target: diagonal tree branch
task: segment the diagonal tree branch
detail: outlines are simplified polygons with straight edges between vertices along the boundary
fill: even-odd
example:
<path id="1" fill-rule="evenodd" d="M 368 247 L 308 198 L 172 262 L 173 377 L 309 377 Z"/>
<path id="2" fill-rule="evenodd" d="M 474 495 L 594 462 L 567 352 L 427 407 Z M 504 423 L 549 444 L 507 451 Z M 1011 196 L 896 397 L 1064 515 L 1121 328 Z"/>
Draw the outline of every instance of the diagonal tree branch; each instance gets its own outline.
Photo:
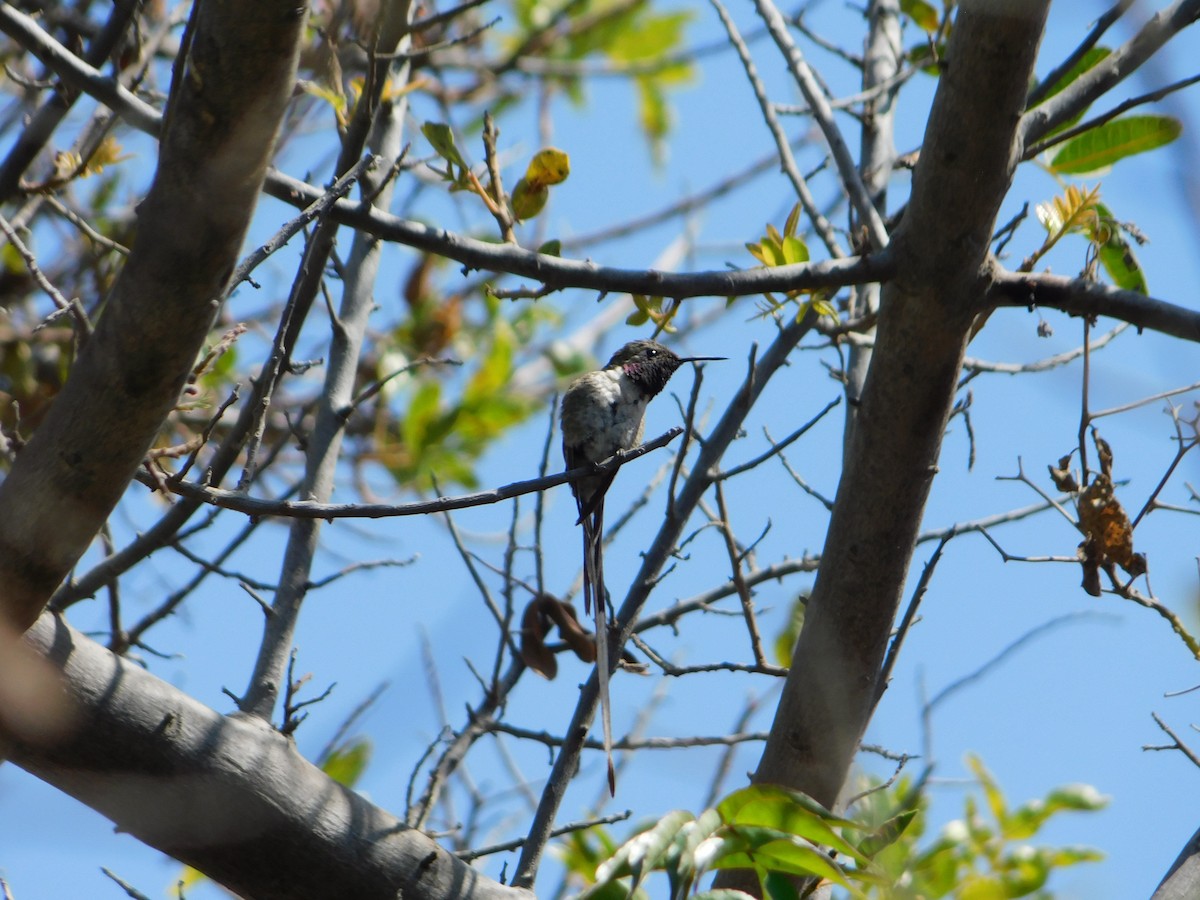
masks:
<path id="1" fill-rule="evenodd" d="M 59 85 L 29 118 L 29 123 L 0 163 L 0 201 L 8 201 L 17 190 L 20 178 L 45 146 L 66 116 L 80 92 L 74 89 L 69 90 Z M 101 65 L 125 34 L 140 6 L 135 0 L 120 0 L 114 4 L 104 27 L 92 40 L 84 58 L 87 63 L 94 66 Z"/>
<path id="2" fill-rule="evenodd" d="M 828 100 L 823 89 L 794 41 L 778 8 L 771 0 L 754 0 L 757 11 L 787 63 L 788 67 L 829 147 L 849 201 L 866 229 L 871 245 L 878 250 L 887 246 L 889 239 L 886 227 L 874 204 L 855 161 L 835 120 Z"/>
<path id="3" fill-rule="evenodd" d="M 1054 96 L 1025 113 L 1020 126 L 1021 144 L 1028 146 L 1046 136 L 1050 131 L 1084 112 L 1092 103 L 1138 68 L 1170 39 L 1200 18 L 1200 0 L 1178 0 L 1169 7 L 1153 15 L 1134 37 Z"/>
<path id="4" fill-rule="evenodd" d="M 334 884 L 338 895 L 363 900 L 442 900 L 451 896 L 467 900 L 529 900 L 532 894 L 499 885 L 478 873 L 433 842 L 327 776 L 298 753 L 293 742 L 259 720 L 239 715 L 221 716 L 140 667 L 116 656 L 47 612 L 30 631 L 25 639 L 60 670 L 74 708 L 74 730 L 48 747 L 0 726 L 8 757 L 18 765 L 110 818 L 121 830 L 201 870 L 240 895 L 261 900 L 318 900 L 329 897 Z"/>
<path id="5" fill-rule="evenodd" d="M 258 196 L 295 76 L 298 42 L 305 21 L 304 8 L 279 0 L 247 6 L 228 0 L 208 0 L 196 10 L 187 63 L 173 87 L 155 181 L 139 209 L 138 236 L 97 327 L 48 414 L 0 487 L 0 582 L 6 586 L 0 614 L 21 631 L 34 622 L 53 590 L 78 560 L 122 494 L 180 392 L 217 312 L 217 301 L 231 273 Z M 18 15 L 5 5 L 0 14 Z"/>
<path id="6" fill-rule="evenodd" d="M 71 87 L 93 97 L 118 113 L 133 126 L 153 135 L 157 135 L 161 126 L 161 114 L 114 79 L 106 76 L 78 57 L 38 26 L 34 19 L 16 9 L 10 3 L 0 3 L 0 30 L 35 56 Z"/>
<path id="7" fill-rule="evenodd" d="M 369 316 L 374 308 L 374 291 L 381 245 L 374 237 L 356 232 L 343 278 L 341 306 L 332 320 L 332 333 L 324 387 L 318 400 L 314 423 L 305 444 L 305 472 L 300 494 L 303 501 L 326 502 L 332 494 L 347 416 L 353 408 L 355 381 Z M 317 519 L 295 519 L 290 526 L 279 581 L 249 684 L 243 697 L 241 710 L 269 719 L 285 682 L 284 675 L 302 604 L 307 592 L 321 524 Z M 393 62 L 390 56 L 407 49 L 409 24 L 413 6 L 409 0 L 401 0 L 380 8 L 376 57 L 371 62 L 368 78 L 339 153 L 338 176 L 353 168 L 365 145 L 386 159 L 399 158 L 407 96 L 381 101 L 389 75 L 405 83 L 410 65 L 406 60 Z M 323 219 L 309 246 L 313 256 L 302 269 L 298 291 L 319 292 L 326 264 L 333 251 L 337 225 Z M 386 169 L 376 177 L 367 176 L 362 187 L 365 207 L 374 204 L 384 207 L 391 201 L 393 181 Z"/>

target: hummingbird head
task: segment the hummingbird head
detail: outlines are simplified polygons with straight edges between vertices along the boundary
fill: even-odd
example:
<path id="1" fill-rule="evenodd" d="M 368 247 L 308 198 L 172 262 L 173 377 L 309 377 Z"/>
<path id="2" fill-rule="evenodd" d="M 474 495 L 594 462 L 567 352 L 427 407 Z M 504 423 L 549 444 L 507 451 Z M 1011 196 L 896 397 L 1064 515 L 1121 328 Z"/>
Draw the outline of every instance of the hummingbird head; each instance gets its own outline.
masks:
<path id="1" fill-rule="evenodd" d="M 620 368 L 626 377 L 638 384 L 646 395 L 652 397 L 661 392 L 677 369 L 686 362 L 715 361 L 725 359 L 721 357 L 680 357 L 660 343 L 649 340 L 638 340 L 627 343 L 612 356 L 607 365 L 608 369 Z"/>

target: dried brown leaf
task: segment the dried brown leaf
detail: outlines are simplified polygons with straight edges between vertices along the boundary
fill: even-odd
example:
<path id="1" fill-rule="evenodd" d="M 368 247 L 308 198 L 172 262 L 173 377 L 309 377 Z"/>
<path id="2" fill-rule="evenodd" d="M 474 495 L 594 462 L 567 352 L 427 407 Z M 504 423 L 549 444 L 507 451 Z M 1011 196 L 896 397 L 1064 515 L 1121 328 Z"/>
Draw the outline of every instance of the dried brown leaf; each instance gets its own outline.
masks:
<path id="1" fill-rule="evenodd" d="M 1049 474 L 1057 489 L 1065 493 L 1074 493 L 1078 491 L 1079 487 L 1070 469 L 1071 454 L 1059 458 L 1058 466 L 1048 465 Z"/>
<path id="2" fill-rule="evenodd" d="M 1130 518 L 1114 495 L 1112 481 L 1107 473 L 1096 476 L 1079 497 L 1077 506 L 1081 526 L 1087 536 L 1087 553 L 1091 554 L 1097 565 L 1102 566 L 1108 563 L 1116 563 L 1131 575 L 1143 574 L 1145 570 L 1145 558 L 1133 552 L 1133 532 Z M 1102 452 L 1102 465 L 1104 458 L 1099 440 L 1096 448 Z M 1107 463 L 1111 467 L 1111 451 Z"/>
<path id="3" fill-rule="evenodd" d="M 557 675 L 557 663 L 553 652 L 546 646 L 545 639 L 548 621 L 543 611 L 542 597 L 535 597 L 525 608 L 522 619 L 520 650 L 522 659 L 531 670 L 552 681 Z"/>

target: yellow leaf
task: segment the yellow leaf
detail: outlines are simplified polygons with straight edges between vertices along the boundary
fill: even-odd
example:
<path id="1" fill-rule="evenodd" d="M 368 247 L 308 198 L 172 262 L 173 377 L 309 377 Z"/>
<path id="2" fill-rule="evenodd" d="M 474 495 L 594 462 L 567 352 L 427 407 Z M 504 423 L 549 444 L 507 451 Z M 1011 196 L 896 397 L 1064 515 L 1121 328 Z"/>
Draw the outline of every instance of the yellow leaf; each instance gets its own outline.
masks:
<path id="1" fill-rule="evenodd" d="M 130 158 L 130 154 L 121 154 L 122 146 L 113 136 L 107 136 L 89 159 L 83 174 L 84 177 L 101 172 L 106 167 Z"/>
<path id="2" fill-rule="evenodd" d="M 746 243 L 745 245 L 748 251 L 758 260 L 765 265 L 768 265 L 764 249 L 760 244 L 750 243 Z"/>
<path id="3" fill-rule="evenodd" d="M 570 171 L 569 156 L 564 151 L 554 148 L 546 148 L 535 154 L 528 167 L 524 179 L 531 187 L 540 188 L 561 183 L 568 177 Z"/>
<path id="4" fill-rule="evenodd" d="M 799 218 L 801 211 L 801 206 L 798 201 L 794 206 L 789 214 L 785 223 L 784 232 L 784 237 L 794 237 L 798 228 Z"/>
<path id="5" fill-rule="evenodd" d="M 511 199 L 512 210 L 515 217 L 522 220 L 531 218 L 539 214 L 546 204 L 549 193 L 548 186 L 533 183 L 522 177 L 515 186 Z"/>

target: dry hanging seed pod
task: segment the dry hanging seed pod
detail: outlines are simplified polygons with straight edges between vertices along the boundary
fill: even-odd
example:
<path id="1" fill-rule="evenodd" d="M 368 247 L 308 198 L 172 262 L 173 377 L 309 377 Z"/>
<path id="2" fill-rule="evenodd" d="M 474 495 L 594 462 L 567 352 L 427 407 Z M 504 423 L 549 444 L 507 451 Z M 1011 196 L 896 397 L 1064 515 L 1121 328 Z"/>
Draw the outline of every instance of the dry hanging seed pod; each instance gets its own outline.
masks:
<path id="1" fill-rule="evenodd" d="M 1097 596 L 1101 593 L 1099 570 L 1108 565 L 1117 564 L 1133 578 L 1147 572 L 1145 556 L 1133 551 L 1133 528 L 1129 517 L 1115 496 L 1112 480 L 1113 454 L 1110 446 L 1093 429 L 1093 437 L 1101 464 L 1101 471 L 1081 493 L 1077 502 L 1079 525 L 1086 536 L 1079 549 L 1084 572 L 1083 587 L 1090 595 Z"/>

